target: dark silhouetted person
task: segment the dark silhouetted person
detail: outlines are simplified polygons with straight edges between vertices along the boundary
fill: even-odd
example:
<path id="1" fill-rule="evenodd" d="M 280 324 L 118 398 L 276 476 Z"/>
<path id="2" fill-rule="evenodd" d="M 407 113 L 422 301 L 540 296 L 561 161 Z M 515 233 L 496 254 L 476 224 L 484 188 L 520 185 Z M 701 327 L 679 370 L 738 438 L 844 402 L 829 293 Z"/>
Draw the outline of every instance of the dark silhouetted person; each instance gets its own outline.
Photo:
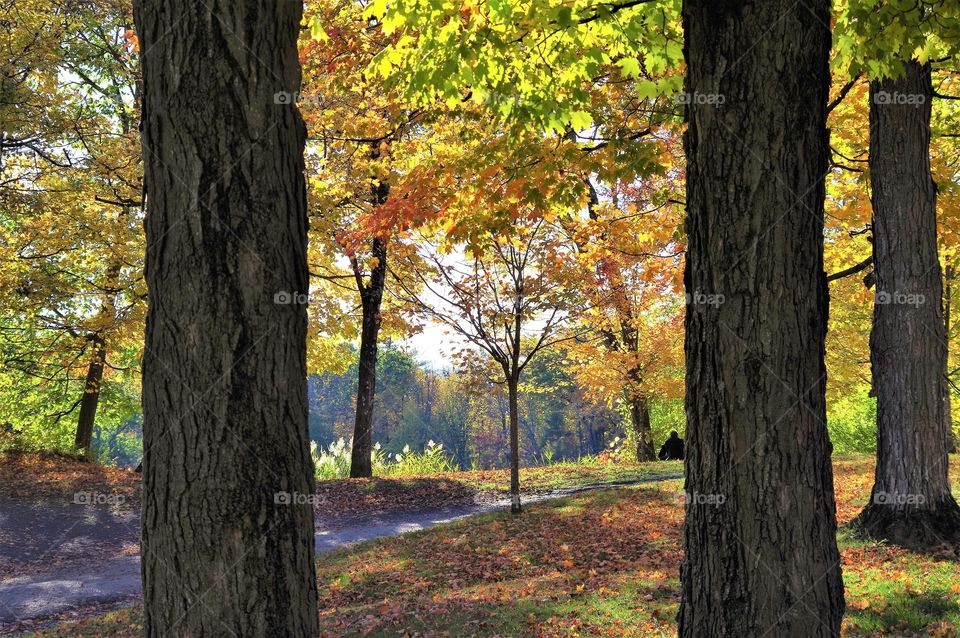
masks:
<path id="1" fill-rule="evenodd" d="M 659 451 L 658 458 L 662 460 L 684 460 L 684 441 L 680 439 L 676 431 L 672 431 L 669 437 Z"/>

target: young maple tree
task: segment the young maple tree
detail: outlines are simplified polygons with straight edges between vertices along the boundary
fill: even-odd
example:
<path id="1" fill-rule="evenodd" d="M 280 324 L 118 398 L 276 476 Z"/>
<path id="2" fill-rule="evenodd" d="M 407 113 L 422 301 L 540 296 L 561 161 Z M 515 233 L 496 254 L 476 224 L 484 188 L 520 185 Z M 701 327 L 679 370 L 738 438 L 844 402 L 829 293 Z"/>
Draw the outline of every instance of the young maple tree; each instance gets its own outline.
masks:
<path id="1" fill-rule="evenodd" d="M 428 130 L 418 123 L 424 112 L 408 107 L 395 91 L 386 90 L 365 72 L 372 59 L 391 41 L 376 22 L 369 22 L 361 5 L 338 2 L 312 2 L 305 20 L 312 27 L 301 41 L 304 79 L 301 91 L 289 98 L 299 100 L 308 128 L 308 182 L 311 224 L 310 256 L 313 296 L 311 307 L 311 341 L 359 338 L 359 358 L 355 416 L 351 455 L 351 477 L 371 477 L 378 343 L 383 335 L 400 336 L 411 330 L 391 305 L 387 274 L 393 251 L 406 251 L 403 244 L 407 223 L 383 224 L 380 217 L 398 183 L 405 179 L 403 168 Z"/>
<path id="2" fill-rule="evenodd" d="M 423 265 L 416 272 L 423 290 L 419 294 L 401 283 L 399 295 L 410 304 L 412 310 L 446 326 L 470 347 L 457 353 L 460 358 L 474 358 L 477 348 L 491 358 L 502 375 L 499 381 L 507 387 L 509 408 L 511 485 L 511 512 L 521 513 L 519 473 L 520 383 L 525 369 L 542 350 L 573 339 L 562 330 L 576 308 L 576 302 L 569 289 L 558 283 L 554 272 L 569 255 L 555 225 L 539 215 L 516 219 L 510 235 L 489 235 L 483 243 L 474 244 L 462 252 L 442 240 L 436 243 L 419 242 L 418 255 Z"/>

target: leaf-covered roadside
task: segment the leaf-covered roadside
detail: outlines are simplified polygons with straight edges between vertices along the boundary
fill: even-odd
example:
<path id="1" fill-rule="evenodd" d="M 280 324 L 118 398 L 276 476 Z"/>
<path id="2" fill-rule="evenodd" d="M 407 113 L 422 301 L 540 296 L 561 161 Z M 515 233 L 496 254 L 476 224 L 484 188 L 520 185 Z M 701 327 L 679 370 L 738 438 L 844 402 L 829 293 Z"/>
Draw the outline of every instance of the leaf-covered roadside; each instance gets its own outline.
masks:
<path id="1" fill-rule="evenodd" d="M 361 516 L 430 508 L 493 502 L 506 497 L 509 485 L 508 470 L 485 470 L 427 475 L 396 476 L 383 478 L 317 481 L 317 518 L 324 521 L 350 520 Z M 76 494 L 84 492 L 115 497 L 110 500 L 119 502 L 118 507 L 140 509 L 140 475 L 129 469 L 103 466 L 62 455 L 6 452 L 0 454 L 0 483 L 3 487 L 0 497 L 13 500 L 51 499 L 67 503 L 74 502 Z M 676 476 L 682 474 L 682 463 L 635 463 L 615 461 L 601 457 L 592 457 L 581 463 L 572 462 L 521 470 L 522 492 L 526 495 L 543 494 L 590 485 L 628 482 L 664 476 Z"/>
<path id="2" fill-rule="evenodd" d="M 682 528 L 681 484 L 680 480 L 591 493 L 530 506 L 524 515 L 492 514 L 401 537 L 371 542 L 321 557 L 318 563 L 322 625 L 326 636 L 457 636 L 528 636 L 542 638 L 584 636 L 675 636 L 675 616 L 679 602 L 679 568 Z M 842 530 L 840 537 L 848 610 L 844 626 L 844 636 L 960 636 L 960 565 L 952 549 L 929 556 L 858 541 Z M 835 467 L 839 522 L 844 525 L 859 511 L 868 496 L 872 478 L 872 461 L 840 460 Z M 35 634 L 46 637 L 102 636 L 116 638 L 139 635 L 140 612 L 137 607 Z"/>
<path id="3" fill-rule="evenodd" d="M 112 496 L 111 501 L 122 503 L 127 506 L 139 508 L 140 498 L 140 475 L 128 469 L 100 465 L 75 458 L 54 453 L 41 453 L 9 451 L 0 453 L 0 498 L 15 500 L 27 500 L 46 499 L 59 500 L 66 503 L 73 502 L 77 493 L 84 492 Z"/>
<path id="4" fill-rule="evenodd" d="M 479 470 L 473 471 L 444 473 L 439 475 L 417 475 L 382 478 L 318 481 L 316 513 L 318 520 L 334 522 L 347 521 L 362 516 L 432 508 L 495 502 L 507 498 L 509 490 L 509 470 Z M 543 495 L 591 486 L 634 482 L 682 475 L 683 470 L 681 462 L 633 463 L 591 458 L 589 462 L 556 464 L 549 466 L 521 469 L 521 493 L 526 496 Z"/>

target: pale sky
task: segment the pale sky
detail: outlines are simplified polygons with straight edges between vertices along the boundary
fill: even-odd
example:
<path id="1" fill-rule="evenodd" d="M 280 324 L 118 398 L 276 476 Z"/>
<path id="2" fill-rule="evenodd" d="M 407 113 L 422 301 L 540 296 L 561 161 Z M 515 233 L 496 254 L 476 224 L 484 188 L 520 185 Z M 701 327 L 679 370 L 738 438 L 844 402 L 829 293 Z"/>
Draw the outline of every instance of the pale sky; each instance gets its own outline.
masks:
<path id="1" fill-rule="evenodd" d="M 458 346 L 464 342 L 454 334 L 446 334 L 452 331 L 444 325 L 435 323 L 427 323 L 420 333 L 406 339 L 401 342 L 415 351 L 415 358 L 431 369 L 440 370 L 454 367 L 451 351 L 451 347 Z"/>

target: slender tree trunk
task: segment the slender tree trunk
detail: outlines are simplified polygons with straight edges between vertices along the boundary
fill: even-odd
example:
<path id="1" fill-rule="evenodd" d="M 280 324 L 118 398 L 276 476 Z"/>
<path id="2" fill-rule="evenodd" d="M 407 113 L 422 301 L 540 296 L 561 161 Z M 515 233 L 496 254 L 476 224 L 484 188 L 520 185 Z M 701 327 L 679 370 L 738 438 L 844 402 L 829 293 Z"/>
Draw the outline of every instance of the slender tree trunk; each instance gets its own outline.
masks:
<path id="1" fill-rule="evenodd" d="M 519 472 L 519 413 L 518 398 L 519 374 L 509 374 L 507 379 L 509 402 L 509 422 L 511 478 L 510 486 L 511 504 L 511 512 L 516 514 L 521 512 Z"/>
<path id="2" fill-rule="evenodd" d="M 776 636 L 794 638 L 838 636 L 844 604 L 836 531 L 830 448 L 826 427 L 824 355 L 828 297 L 822 250 L 824 183 L 828 157 L 827 115 L 830 6 L 828 0 L 804 2 L 685 0 L 683 15 L 687 69 L 687 254 L 685 284 L 689 299 L 707 296 L 713 303 L 688 302 L 686 309 L 686 516 L 679 634 L 685 638 Z"/>
<path id="3" fill-rule="evenodd" d="M 944 353 L 943 388 L 942 393 L 944 408 L 944 425 L 947 437 L 947 448 L 949 453 L 956 453 L 956 443 L 953 430 L 952 407 L 952 391 L 949 379 L 950 363 L 950 354 L 952 298 L 952 286 L 955 275 L 955 269 L 953 265 L 947 265 L 945 276 L 946 287 L 944 297 Z"/>
<path id="4" fill-rule="evenodd" d="M 539 463 L 544 463 L 545 461 L 543 450 L 537 438 L 534 426 L 536 422 L 536 411 L 532 401 L 527 399 L 526 416 L 519 419 L 527 433 L 532 447 L 535 460 Z"/>
<path id="5" fill-rule="evenodd" d="M 576 422 L 577 445 L 578 447 L 578 458 L 582 457 L 584 453 L 584 440 L 583 431 L 582 420 L 578 415 Z"/>
<path id="6" fill-rule="evenodd" d="M 306 353 L 307 225 L 303 151 L 306 131 L 296 106 L 275 96 L 296 91 L 301 83 L 297 48 L 302 3 L 270 0 L 207 3 L 190 0 L 136 0 L 134 6 L 144 74 L 143 134 L 146 194 L 146 273 L 149 295 L 143 371 L 144 455 L 141 561 L 146 636 L 315 636 L 319 634 L 314 555 L 313 499 L 314 483 L 307 423 Z"/>
<path id="7" fill-rule="evenodd" d="M 104 337 L 97 333 L 91 333 L 89 339 L 93 349 L 93 357 L 88 365 L 88 369 L 81 400 L 74 446 L 86 456 L 90 456 L 93 433 L 101 390 L 101 385 L 106 362 L 106 345 Z M 116 321 L 116 292 L 106 292 L 103 296 L 103 302 L 98 318 Z M 121 267 L 119 262 L 114 262 L 107 271 L 107 280 L 115 291 L 118 287 Z M 121 217 L 126 217 L 130 210 L 124 206 Z M 124 122 L 124 132 L 128 131 L 128 124 Z"/>
<path id="8" fill-rule="evenodd" d="M 943 394 L 945 362 L 945 339 L 942 312 L 942 282 L 937 248 L 936 189 L 929 167 L 930 118 L 933 92 L 929 67 L 913 61 L 905 64 L 905 74 L 899 79 L 872 82 L 870 88 L 870 161 L 874 216 L 873 221 L 876 286 L 873 327 L 871 334 L 871 363 L 877 398 L 877 462 L 871 500 L 855 522 L 870 536 L 916 549 L 934 547 L 948 540 L 960 540 L 960 509 L 951 494 L 948 473 L 948 439 L 945 424 Z"/>
<path id="9" fill-rule="evenodd" d="M 629 372 L 630 384 L 628 395 L 631 422 L 636 440 L 636 460 L 641 462 L 656 460 L 656 455 L 653 440 L 650 418 L 649 403 L 647 398 L 643 393 L 642 375 L 639 369 L 634 369 Z M 635 344 L 639 343 L 635 330 L 631 340 L 624 339 L 626 343 Z M 632 348 L 636 353 L 638 348 Z"/>
<path id="10" fill-rule="evenodd" d="M 376 367 L 378 355 L 378 336 L 381 323 L 379 310 L 382 298 L 382 287 L 378 292 L 370 287 L 363 293 L 362 307 L 362 317 L 357 398 L 351 461 L 350 477 L 372 477 L 372 436 L 374 409 L 374 402 L 376 390 Z"/>
<path id="11" fill-rule="evenodd" d="M 379 262 L 372 272 L 369 283 L 358 283 L 361 289 L 362 309 L 361 339 L 359 357 L 359 366 L 356 412 L 352 450 L 350 476 L 354 478 L 372 476 L 372 437 L 374 409 L 374 402 L 376 391 L 376 367 L 378 355 L 378 339 L 381 323 L 381 309 L 387 264 L 387 255 L 385 243 L 376 237 L 371 243 L 373 255 Z"/>
<path id="12" fill-rule="evenodd" d="M 94 350 L 92 359 L 89 364 L 81 400 L 74 447 L 89 458 L 91 451 L 92 436 L 99 399 L 106 358 L 105 340 L 97 334 L 90 339 Z"/>
<path id="13" fill-rule="evenodd" d="M 630 398 L 630 413 L 632 426 L 636 437 L 636 460 L 642 462 L 656 460 L 651 425 L 649 405 L 645 396 L 635 396 Z"/>

